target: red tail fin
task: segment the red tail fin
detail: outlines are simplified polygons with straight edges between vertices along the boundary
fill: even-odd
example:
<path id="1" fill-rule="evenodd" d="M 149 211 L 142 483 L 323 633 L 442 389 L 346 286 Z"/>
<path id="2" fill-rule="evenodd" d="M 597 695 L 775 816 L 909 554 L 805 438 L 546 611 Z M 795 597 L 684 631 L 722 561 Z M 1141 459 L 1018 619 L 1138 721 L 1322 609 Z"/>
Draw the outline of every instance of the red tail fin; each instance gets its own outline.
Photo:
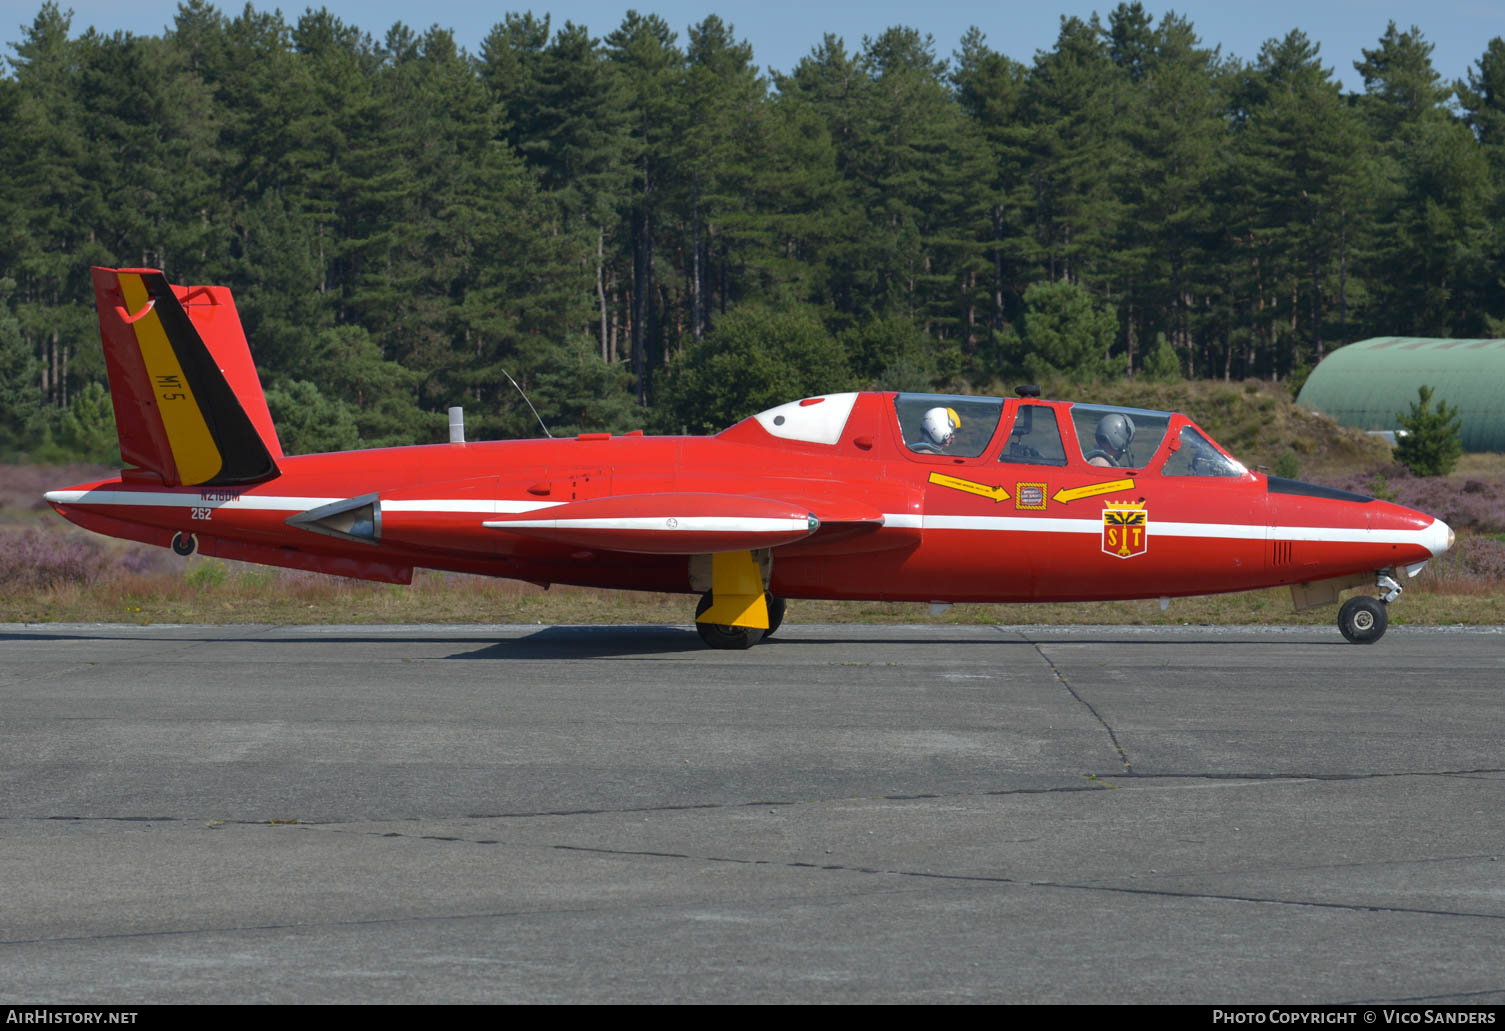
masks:
<path id="1" fill-rule="evenodd" d="M 166 486 L 255 483 L 276 477 L 282 451 L 230 292 L 224 287 L 173 287 L 159 270 L 107 268 L 92 269 L 96 302 L 122 456 L 126 463 L 157 473 Z"/>

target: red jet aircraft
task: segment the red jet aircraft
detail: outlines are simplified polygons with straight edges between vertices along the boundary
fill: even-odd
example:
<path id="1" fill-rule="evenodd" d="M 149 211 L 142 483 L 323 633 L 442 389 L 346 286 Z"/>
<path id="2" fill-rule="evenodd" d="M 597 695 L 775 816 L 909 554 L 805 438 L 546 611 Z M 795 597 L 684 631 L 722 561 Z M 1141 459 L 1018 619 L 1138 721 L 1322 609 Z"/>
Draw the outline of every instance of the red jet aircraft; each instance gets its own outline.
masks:
<path id="1" fill-rule="evenodd" d="M 1447 524 L 1419 512 L 1364 496 L 1248 471 L 1182 414 L 1039 399 L 1028 387 L 1011 399 L 893 393 L 840 393 L 795 401 L 749 417 L 711 438 L 582 433 L 577 438 L 446 444 L 299 456 L 281 450 L 230 292 L 222 287 L 173 287 L 159 270 L 95 268 L 92 277 L 125 470 L 117 478 L 50 492 L 45 497 L 65 519 L 103 534 L 225 558 L 404 584 L 420 566 L 550 583 L 700 594 L 696 629 L 711 647 L 745 648 L 779 628 L 787 598 L 955 602 L 1081 601 L 1186 596 L 1290 585 L 1298 608 L 1334 603 L 1343 589 L 1373 583 L 1381 596 L 1355 595 L 1340 608 L 1339 628 L 1350 641 L 1368 644 L 1383 635 L 1402 569 L 1411 575 L 1454 543 Z"/>

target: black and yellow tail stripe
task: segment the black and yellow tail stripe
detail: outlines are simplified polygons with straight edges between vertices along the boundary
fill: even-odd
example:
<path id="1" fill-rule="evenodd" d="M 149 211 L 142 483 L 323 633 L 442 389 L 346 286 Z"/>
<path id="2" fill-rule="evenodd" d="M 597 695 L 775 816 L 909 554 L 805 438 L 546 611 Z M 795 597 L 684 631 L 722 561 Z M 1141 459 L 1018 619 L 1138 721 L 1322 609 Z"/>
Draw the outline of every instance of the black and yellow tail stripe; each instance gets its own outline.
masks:
<path id="1" fill-rule="evenodd" d="M 210 485 L 257 482 L 277 475 L 277 466 L 163 274 L 156 272 L 120 272 L 118 277 L 122 294 L 181 484 Z"/>

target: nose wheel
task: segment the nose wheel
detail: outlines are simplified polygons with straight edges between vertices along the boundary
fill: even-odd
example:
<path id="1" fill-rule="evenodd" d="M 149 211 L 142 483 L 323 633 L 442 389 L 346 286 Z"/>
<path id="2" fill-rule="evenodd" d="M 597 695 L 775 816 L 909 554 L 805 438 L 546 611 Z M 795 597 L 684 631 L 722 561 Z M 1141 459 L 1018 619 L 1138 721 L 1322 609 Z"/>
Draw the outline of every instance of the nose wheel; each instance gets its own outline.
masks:
<path id="1" fill-rule="evenodd" d="M 1388 612 L 1386 604 L 1373 597 L 1362 595 L 1350 599 L 1342 605 L 1339 612 L 1338 625 L 1341 633 L 1351 644 L 1371 644 L 1383 637 L 1388 625 Z"/>
<path id="2" fill-rule="evenodd" d="M 1393 577 L 1394 570 L 1381 570 L 1375 573 L 1375 587 L 1380 593 L 1378 598 L 1362 595 L 1350 599 L 1340 607 L 1338 622 L 1339 630 L 1349 642 L 1357 644 L 1370 644 L 1380 639 L 1388 627 L 1388 605 L 1399 597 L 1402 591 L 1400 583 Z"/>

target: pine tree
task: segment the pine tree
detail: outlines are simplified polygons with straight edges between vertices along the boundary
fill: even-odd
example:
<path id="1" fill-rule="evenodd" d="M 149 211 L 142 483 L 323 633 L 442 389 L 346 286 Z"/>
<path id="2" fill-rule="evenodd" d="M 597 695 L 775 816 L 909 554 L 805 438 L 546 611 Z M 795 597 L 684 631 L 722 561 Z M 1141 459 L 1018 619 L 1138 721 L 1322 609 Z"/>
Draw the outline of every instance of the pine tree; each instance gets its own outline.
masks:
<path id="1" fill-rule="evenodd" d="M 102 186 L 92 165 L 100 154 L 88 139 L 83 72 L 99 39 L 95 34 L 76 40 L 69 39 L 70 17 L 48 0 L 16 45 L 11 64 L 15 79 L 12 152 L 16 163 L 7 165 L 5 176 L 16 200 L 11 207 L 19 237 L 6 272 L 16 280 L 13 307 L 25 346 L 41 359 L 41 390 L 46 403 L 56 409 L 65 408 L 73 391 L 103 370 L 96 348 L 78 349 L 95 327 L 87 266 L 114 258 L 99 242 L 97 229 L 108 218 Z M 85 363 L 75 369 L 76 357 Z"/>
<path id="2" fill-rule="evenodd" d="M 620 26 L 605 37 L 606 54 L 623 81 L 629 100 L 629 156 L 633 172 L 629 206 L 629 244 L 632 257 L 631 332 L 634 376 L 640 404 L 650 400 L 652 368 L 663 362 L 665 345 L 662 305 L 657 298 L 660 274 L 655 264 L 655 247 L 666 197 L 665 181 L 671 173 L 667 159 L 674 123 L 674 85 L 682 75 L 684 56 L 675 43 L 676 35 L 661 17 L 629 11 Z"/>
<path id="3" fill-rule="evenodd" d="M 961 108 L 982 135 L 988 151 L 989 170 L 970 186 L 987 204 L 986 221 L 977 226 L 985 270 L 979 270 L 972 289 L 982 325 L 973 329 L 993 344 L 982 353 L 991 354 L 1006 326 L 1022 312 L 1022 296 L 1032 273 L 1027 246 L 1030 194 L 1028 174 L 1030 134 L 1024 111 L 1027 69 L 1021 64 L 989 48 L 981 31 L 973 26 L 961 41 L 961 51 L 954 56 L 952 80 Z M 995 372 L 983 357 L 973 376 L 984 381 Z"/>
<path id="4" fill-rule="evenodd" d="M 1435 46 L 1427 42 L 1416 25 L 1404 32 L 1398 31 L 1392 19 L 1375 49 L 1362 48 L 1363 60 L 1354 62 L 1354 67 L 1362 76 L 1365 92 L 1360 105 L 1372 124 L 1375 138 L 1385 145 L 1393 141 L 1406 125 L 1435 116 L 1451 91 L 1442 83 L 1432 64 L 1431 55 Z"/>
<path id="5" fill-rule="evenodd" d="M 801 202 L 788 216 L 777 195 L 765 190 L 765 210 L 776 211 L 776 238 L 787 252 L 813 266 L 804 277 L 789 263 L 783 263 L 781 279 L 799 281 L 801 298 L 825 305 L 846 316 L 862 309 L 873 287 L 865 269 L 854 263 L 851 243 L 861 235 L 869 218 L 857 175 L 861 149 L 870 132 L 863 122 L 870 81 L 840 38 L 828 33 L 788 75 L 774 76 L 777 91 L 770 137 L 776 171 L 772 184 L 794 186 Z M 802 173 L 800 159 L 807 160 L 814 174 Z"/>
<path id="6" fill-rule="evenodd" d="M 542 188 L 557 206 L 560 222 L 568 240 L 564 242 L 592 272 L 594 335 L 603 363 L 619 360 L 613 328 L 626 322 L 614 300 L 621 275 L 616 258 L 622 236 L 620 210 L 625 207 L 630 173 L 627 96 L 623 83 L 586 28 L 567 22 L 536 60 L 527 62 L 533 75 L 519 84 L 521 99 L 509 105 L 519 152 L 539 175 Z"/>
<path id="7" fill-rule="evenodd" d="M 1474 133 L 1491 175 L 1487 204 L 1487 228 L 1483 259 L 1474 280 L 1463 286 L 1469 297 L 1463 304 L 1483 315 L 1482 325 L 1474 331 L 1493 336 L 1505 334 L 1505 40 L 1497 36 L 1490 41 L 1484 53 L 1469 71 L 1467 82 L 1456 82 L 1454 88 L 1464 115 L 1463 121 Z"/>
<path id="8" fill-rule="evenodd" d="M 1362 127 L 1319 58 L 1318 47 L 1297 30 L 1280 40 L 1266 41 L 1244 85 L 1244 106 L 1235 132 L 1234 167 L 1247 220 L 1235 229 L 1230 259 L 1236 264 L 1233 278 L 1264 351 L 1259 367 L 1279 371 L 1291 365 L 1321 361 L 1331 334 L 1347 335 L 1347 277 L 1356 238 L 1361 234 L 1373 187 L 1367 177 Z"/>
<path id="9" fill-rule="evenodd" d="M 1117 327 L 1113 314 L 1099 307 L 1088 290 L 1073 283 L 1035 283 L 1025 292 L 1026 312 L 1022 323 L 1026 356 L 1022 366 L 1031 377 L 1042 379 L 1063 376 L 1080 382 L 1103 378 L 1115 371 L 1108 357 Z"/>
<path id="10" fill-rule="evenodd" d="M 832 306 L 837 289 L 836 274 L 842 271 L 834 255 L 855 230 L 858 213 L 838 168 L 838 154 L 824 117 L 808 99 L 781 86 L 779 92 L 754 109 L 746 137 L 745 211 L 727 215 L 727 234 L 734 239 L 739 260 L 734 281 L 731 268 L 722 267 L 729 282 L 720 290 L 724 304 L 737 295 L 779 303 L 790 302 Z"/>
<path id="11" fill-rule="evenodd" d="M 1405 435 L 1399 434 L 1394 456 L 1416 476 L 1427 477 L 1446 475 L 1454 469 L 1462 452 L 1460 437 L 1461 422 L 1458 409 L 1439 399 L 1435 410 L 1431 406 L 1433 389 L 1423 384 L 1418 391 L 1418 401 L 1411 403 L 1409 412 L 1396 414 L 1397 423 Z"/>
<path id="12" fill-rule="evenodd" d="M 677 249 L 685 256 L 686 305 L 691 341 L 698 343 L 712 324 L 718 290 L 722 312 L 727 306 L 735 247 L 751 213 L 745 199 L 753 189 L 752 155 L 759 149 L 762 124 L 756 113 L 766 100 L 767 82 L 757 73 L 750 44 L 736 41 L 733 28 L 714 15 L 689 28 L 684 76 L 678 86 L 674 111 L 677 124 L 669 142 L 670 198 L 680 236 Z"/>
<path id="13" fill-rule="evenodd" d="M 1144 317 L 1142 336 L 1148 337 L 1152 329 L 1162 330 L 1189 362 L 1205 361 L 1196 342 L 1203 334 L 1208 298 L 1218 292 L 1213 251 L 1222 231 L 1213 209 L 1223 111 L 1215 52 L 1202 46 L 1190 22 L 1168 13 L 1139 49 L 1125 74 L 1137 70 L 1138 79 L 1127 92 L 1125 140 L 1128 173 L 1121 194 L 1127 208 L 1121 224 L 1136 243 L 1126 249 L 1109 284 L 1127 288 Z"/>
<path id="14" fill-rule="evenodd" d="M 11 310 L 10 300 L 15 284 L 12 279 L 0 279 L 0 455 L 9 460 L 35 443 L 43 408 L 39 375 L 39 363 L 23 339 L 18 321 Z"/>
<path id="15" fill-rule="evenodd" d="M 1392 22 L 1376 48 L 1363 50 L 1365 60 L 1354 65 L 1364 77 L 1366 92 L 1360 103 L 1382 154 L 1377 224 L 1370 263 L 1372 279 L 1383 289 L 1389 303 L 1375 308 L 1370 328 L 1375 333 L 1409 335 L 1443 335 L 1478 327 L 1478 322 L 1457 299 L 1459 289 L 1478 280 L 1487 242 L 1485 218 L 1490 189 L 1489 173 L 1475 136 L 1443 105 L 1449 94 L 1430 62 L 1433 49 L 1416 27 L 1402 34 Z"/>
<path id="16" fill-rule="evenodd" d="M 1049 281 L 1077 282 L 1106 274 L 1098 262 L 1108 253 L 1122 219 L 1122 205 L 1114 189 L 1123 172 L 1125 156 L 1117 126 L 1121 125 L 1119 76 L 1103 43 L 1100 25 L 1063 16 L 1055 49 L 1037 54 L 1028 78 L 1028 117 L 1031 127 L 1029 175 L 1034 194 L 1032 206 L 1032 251 L 1040 273 Z"/>

